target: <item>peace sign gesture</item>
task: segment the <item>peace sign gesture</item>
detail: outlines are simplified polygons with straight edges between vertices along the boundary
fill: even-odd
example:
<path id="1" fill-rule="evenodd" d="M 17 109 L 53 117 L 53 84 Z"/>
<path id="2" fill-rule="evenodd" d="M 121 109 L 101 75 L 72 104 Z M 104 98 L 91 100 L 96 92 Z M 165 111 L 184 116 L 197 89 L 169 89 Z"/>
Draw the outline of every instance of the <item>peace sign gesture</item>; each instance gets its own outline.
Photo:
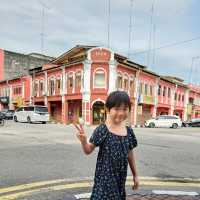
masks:
<path id="1" fill-rule="evenodd" d="M 79 139 L 82 144 L 85 143 L 87 143 L 87 137 L 84 131 L 83 126 L 83 125 L 79 123 L 79 124 L 75 122 L 73 122 L 74 127 L 76 128 L 78 132 L 76 134 L 77 138 Z"/>

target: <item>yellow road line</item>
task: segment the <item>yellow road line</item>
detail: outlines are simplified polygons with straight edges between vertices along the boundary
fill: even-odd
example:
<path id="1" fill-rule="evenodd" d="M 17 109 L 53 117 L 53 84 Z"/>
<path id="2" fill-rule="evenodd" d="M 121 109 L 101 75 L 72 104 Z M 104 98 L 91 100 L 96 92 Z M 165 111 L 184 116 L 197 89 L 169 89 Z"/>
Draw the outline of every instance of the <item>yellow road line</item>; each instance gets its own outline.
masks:
<path id="1" fill-rule="evenodd" d="M 70 180 L 70 182 L 77 182 L 77 180 L 69 179 L 55 179 L 57 180 L 44 181 L 36 182 L 25 184 L 14 186 L 12 186 L 4 188 L 0 188 L 0 195 L 4 193 L 13 192 L 20 190 L 25 190 L 30 189 L 36 187 L 44 187 L 48 185 L 55 184 L 59 184 L 63 182 L 66 182 Z M 196 183 L 200 183 L 200 179 L 192 179 L 188 178 L 182 179 L 164 179 L 156 177 L 139 177 L 140 181 L 152 181 L 169 182 L 187 182 Z M 128 175 L 127 180 L 132 180 L 132 177 Z M 92 180 L 92 177 L 88 177 L 88 180 Z M 80 179 L 83 181 L 86 181 L 85 177 L 84 179 Z"/>
<path id="2" fill-rule="evenodd" d="M 93 182 L 84 182 L 80 183 L 77 183 L 63 184 L 52 186 L 48 186 L 43 188 L 35 189 L 31 189 L 27 191 L 19 192 L 13 193 L 15 194 L 10 194 L 4 195 L 0 197 L 0 200 L 14 200 L 20 197 L 28 196 L 35 193 L 49 192 L 56 191 L 71 189 L 85 188 L 92 187 Z M 150 181 L 141 181 L 141 183 L 140 184 L 144 186 L 162 186 L 175 187 L 173 186 L 180 187 L 196 187 L 200 188 L 200 184 L 192 183 L 182 183 L 170 182 L 154 181 L 148 180 Z M 131 181 L 127 181 L 125 185 L 130 186 L 134 183 Z"/>
<path id="3" fill-rule="evenodd" d="M 12 186 L 5 188 L 0 188 L 0 194 L 6 193 L 9 192 L 13 192 L 15 191 L 29 189 L 35 187 L 42 187 L 47 185 L 61 183 L 67 180 L 65 179 L 56 179 L 58 180 L 44 181 L 31 183 L 14 186 Z"/>

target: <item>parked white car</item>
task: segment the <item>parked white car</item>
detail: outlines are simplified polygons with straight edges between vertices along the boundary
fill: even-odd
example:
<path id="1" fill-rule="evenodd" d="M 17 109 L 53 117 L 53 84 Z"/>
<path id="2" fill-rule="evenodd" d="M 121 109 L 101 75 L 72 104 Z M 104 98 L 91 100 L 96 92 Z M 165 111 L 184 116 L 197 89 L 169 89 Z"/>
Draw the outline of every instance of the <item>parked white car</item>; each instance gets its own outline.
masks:
<path id="1" fill-rule="evenodd" d="M 158 118 L 152 119 L 145 121 L 145 126 L 148 127 L 152 128 L 157 127 L 164 127 L 177 128 L 182 126 L 182 122 L 179 116 L 173 115 L 159 115 L 161 116 L 156 117 Z"/>
<path id="2" fill-rule="evenodd" d="M 33 106 L 24 106 L 17 109 L 14 114 L 13 118 L 15 122 L 26 122 L 30 123 L 35 122 L 40 122 L 45 123 L 49 121 L 49 115 L 48 110 L 46 106 L 40 106 L 37 105 Z"/>

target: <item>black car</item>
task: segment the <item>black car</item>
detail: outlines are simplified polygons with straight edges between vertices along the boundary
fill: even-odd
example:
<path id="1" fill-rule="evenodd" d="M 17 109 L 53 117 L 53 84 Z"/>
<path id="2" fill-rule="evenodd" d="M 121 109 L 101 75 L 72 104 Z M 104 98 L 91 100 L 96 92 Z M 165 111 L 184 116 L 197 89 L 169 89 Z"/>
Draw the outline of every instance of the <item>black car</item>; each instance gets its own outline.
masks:
<path id="1" fill-rule="evenodd" d="M 192 119 L 192 120 L 187 122 L 183 122 L 183 126 L 186 127 L 200 127 L 200 118 L 196 118 Z"/>
<path id="2" fill-rule="evenodd" d="M 13 116 L 15 111 L 13 110 L 8 110 L 3 113 L 4 114 L 4 118 L 7 119 L 13 119 Z"/>
<path id="3" fill-rule="evenodd" d="M 4 115 L 1 111 L 0 114 L 0 120 L 4 119 Z"/>

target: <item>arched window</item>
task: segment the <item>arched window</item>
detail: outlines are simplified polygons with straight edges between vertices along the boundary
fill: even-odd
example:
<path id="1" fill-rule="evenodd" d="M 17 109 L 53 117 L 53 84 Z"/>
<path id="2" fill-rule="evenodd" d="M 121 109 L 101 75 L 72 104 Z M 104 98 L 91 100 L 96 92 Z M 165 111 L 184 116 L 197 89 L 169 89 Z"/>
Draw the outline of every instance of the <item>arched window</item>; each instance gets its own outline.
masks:
<path id="1" fill-rule="evenodd" d="M 67 87 L 68 89 L 72 89 L 74 87 L 73 84 L 73 73 L 72 72 L 68 74 L 67 83 Z"/>
<path id="2" fill-rule="evenodd" d="M 49 79 L 49 96 L 51 96 L 55 94 L 55 78 L 53 77 Z"/>
<path id="3" fill-rule="evenodd" d="M 97 70 L 96 71 L 94 77 L 94 87 L 97 88 L 105 88 L 106 87 L 106 83 L 105 74 L 104 70 L 99 69 Z"/>
<path id="4" fill-rule="evenodd" d="M 122 89 L 122 79 L 123 81 L 121 73 L 118 73 L 117 78 L 117 89 Z"/>
<path id="5" fill-rule="evenodd" d="M 38 82 L 39 84 L 38 80 L 36 80 L 34 81 L 33 90 L 33 96 L 38 96 L 39 87 Z M 14 93 L 15 93 L 15 92 L 14 91 Z"/>
<path id="6" fill-rule="evenodd" d="M 129 84 L 129 80 L 127 75 L 125 75 L 124 78 L 124 90 L 127 91 L 128 91 Z"/>
<path id="7" fill-rule="evenodd" d="M 75 87 L 77 90 L 81 88 L 81 71 L 77 71 L 79 72 L 76 72 L 75 77 Z"/>
<path id="8" fill-rule="evenodd" d="M 61 88 L 61 77 L 59 75 L 56 79 L 56 94 L 60 94 Z"/>
<path id="9" fill-rule="evenodd" d="M 40 80 L 39 83 L 39 96 L 42 96 L 44 93 L 44 80 Z"/>

